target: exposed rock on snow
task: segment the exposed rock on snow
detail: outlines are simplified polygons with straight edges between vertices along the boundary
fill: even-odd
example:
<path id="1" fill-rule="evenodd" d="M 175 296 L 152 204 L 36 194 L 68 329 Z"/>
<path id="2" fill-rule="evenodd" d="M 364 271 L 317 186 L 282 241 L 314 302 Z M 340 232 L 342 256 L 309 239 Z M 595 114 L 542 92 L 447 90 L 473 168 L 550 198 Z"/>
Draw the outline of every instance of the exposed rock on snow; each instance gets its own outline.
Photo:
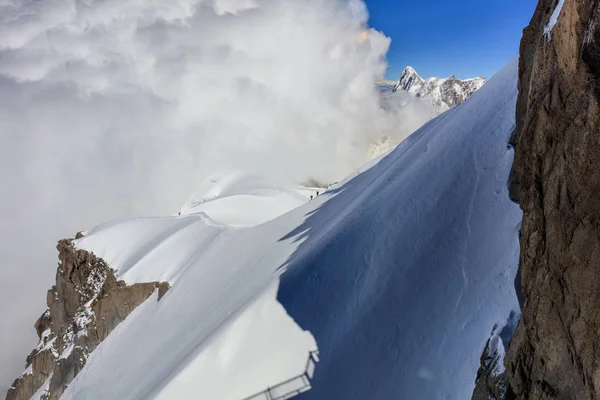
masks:
<path id="1" fill-rule="evenodd" d="M 486 344 L 480 359 L 480 367 L 477 374 L 472 400 L 513 400 L 508 383 L 503 364 L 505 349 L 496 327 L 495 325 Z"/>
<path id="2" fill-rule="evenodd" d="M 24 400 L 34 397 L 50 399 L 58 399 L 69 384 L 85 365 L 87 357 L 108 334 L 138 306 L 158 289 L 159 298 L 169 289 L 169 284 L 164 282 L 140 283 L 128 286 L 122 281 L 118 281 L 113 270 L 107 266 L 106 262 L 92 253 L 76 248 L 70 238 L 58 242 L 59 260 L 55 285 L 47 294 L 48 308 L 34 325 L 40 339 L 39 343 L 27 358 L 27 365 L 25 373 L 15 380 L 6 397 L 7 400 Z"/>
<path id="3" fill-rule="evenodd" d="M 393 91 L 402 90 L 407 92 L 430 103 L 438 112 L 442 112 L 463 102 L 479 89 L 487 82 L 486 78 L 482 77 L 464 80 L 460 80 L 454 76 L 447 78 L 430 78 L 425 80 L 419 76 L 417 72 L 411 67 L 407 66 L 402 73 L 401 77 L 394 86 Z"/>
<path id="4" fill-rule="evenodd" d="M 512 142 L 516 144 L 515 170 L 517 178 L 512 182 L 524 213 L 521 238 L 521 277 L 523 292 L 526 299 L 521 320 L 511 343 L 506 362 L 510 382 L 520 399 L 600 399 L 600 286 L 599 272 L 600 248 L 600 154 L 599 150 L 600 134 L 600 8 L 598 0 L 546 0 L 541 0 L 521 42 L 517 112 L 517 126 Z M 546 36 L 552 28 L 552 40 L 548 42 Z"/>

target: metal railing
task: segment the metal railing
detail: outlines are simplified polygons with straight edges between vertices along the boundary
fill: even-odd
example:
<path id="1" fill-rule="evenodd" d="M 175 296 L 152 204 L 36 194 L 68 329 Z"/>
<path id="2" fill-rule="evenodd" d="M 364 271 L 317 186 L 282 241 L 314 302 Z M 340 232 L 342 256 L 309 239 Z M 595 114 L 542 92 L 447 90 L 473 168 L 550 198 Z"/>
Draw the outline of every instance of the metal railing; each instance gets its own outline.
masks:
<path id="1" fill-rule="evenodd" d="M 314 375 L 316 364 L 319 360 L 318 351 L 314 351 L 309 353 L 309 354 L 304 373 L 295 377 L 289 379 L 277 385 L 270 387 L 265 390 L 243 399 L 241 400 L 284 400 L 289 399 L 312 388 L 310 382 Z"/>

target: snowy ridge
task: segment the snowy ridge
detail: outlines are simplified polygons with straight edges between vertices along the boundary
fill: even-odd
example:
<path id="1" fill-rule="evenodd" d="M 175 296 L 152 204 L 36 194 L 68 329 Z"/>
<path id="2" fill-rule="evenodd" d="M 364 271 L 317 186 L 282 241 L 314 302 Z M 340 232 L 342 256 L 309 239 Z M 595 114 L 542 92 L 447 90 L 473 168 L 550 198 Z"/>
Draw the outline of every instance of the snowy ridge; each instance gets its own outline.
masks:
<path id="1" fill-rule="evenodd" d="M 211 175 L 203 181 L 181 210 L 180 214 L 186 215 L 204 213 L 210 216 L 213 220 L 230 227 L 254 226 L 271 220 L 305 203 L 309 196 L 305 195 L 306 187 L 289 187 L 256 175 L 241 172 L 221 171 Z M 315 194 L 314 190 L 309 191 Z"/>
<path id="2" fill-rule="evenodd" d="M 425 80 L 419 76 L 417 72 L 411 67 L 407 66 L 403 71 L 400 78 L 394 86 L 393 91 L 402 90 L 407 92 L 430 103 L 438 112 L 442 112 L 454 106 L 463 102 L 484 85 L 488 81 L 483 77 L 461 80 L 453 76 L 446 78 L 429 78 Z"/>
<path id="3" fill-rule="evenodd" d="M 506 184 L 513 152 L 505 147 L 514 125 L 518 65 L 516 59 L 466 102 L 430 122 L 389 153 L 383 155 L 315 199 L 260 224 L 238 228 L 217 224 L 202 211 L 178 216 L 117 221 L 90 230 L 75 244 L 105 259 L 126 282 L 168 280 L 173 285 L 160 301 L 145 301 L 101 343 L 63 395 L 65 399 L 207 398 L 240 400 L 304 373 L 309 353 L 319 350 L 320 357 L 309 392 L 302 393 L 302 399 L 389 399 L 398 397 L 428 400 L 470 398 L 480 355 L 494 324 L 506 332 L 518 307 L 513 285 L 518 262 L 519 208 L 508 199 Z"/>
<path id="4" fill-rule="evenodd" d="M 192 398 L 200 386 L 207 397 L 237 400 L 303 373 L 308 353 L 318 350 L 312 336 L 298 327 L 275 299 L 278 285 L 269 269 L 260 268 L 258 262 L 268 255 L 259 233 L 244 229 L 230 229 L 217 225 L 205 213 L 193 213 L 176 217 L 133 219 L 106 224 L 89 231 L 77 243 L 77 247 L 92 250 L 119 271 L 119 277 L 129 284 L 158 279 L 169 282 L 174 286 L 160 302 L 147 301 L 137 309 L 101 344 L 88 361 L 88 367 L 76 379 L 86 381 L 86 372 L 94 376 L 112 375 L 114 366 L 104 360 L 124 354 L 144 343 L 143 356 L 135 358 L 135 372 L 124 366 L 115 370 L 119 372 L 109 397 L 118 398 L 154 397 L 159 398 Z M 78 389 L 75 381 L 64 394 L 65 398 L 104 398 L 98 394 L 88 393 L 85 387 Z M 138 375 L 143 384 L 131 387 L 128 378 Z M 158 327 L 158 331 L 145 332 L 146 323 Z M 174 346 L 156 346 L 156 339 L 161 343 L 180 343 Z M 156 359 L 164 360 L 159 368 L 151 367 Z M 203 305 L 191 314 L 190 305 Z M 289 348 L 290 340 L 296 347 Z M 143 372 L 153 368 L 153 373 Z"/>

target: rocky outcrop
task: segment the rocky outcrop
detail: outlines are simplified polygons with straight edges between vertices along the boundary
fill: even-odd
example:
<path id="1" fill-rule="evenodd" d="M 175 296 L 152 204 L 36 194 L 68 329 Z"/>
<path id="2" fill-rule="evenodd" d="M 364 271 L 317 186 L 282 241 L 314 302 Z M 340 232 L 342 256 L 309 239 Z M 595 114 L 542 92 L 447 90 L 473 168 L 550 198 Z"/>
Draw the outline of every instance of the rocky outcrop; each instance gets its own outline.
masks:
<path id="1" fill-rule="evenodd" d="M 600 399 L 600 78 L 600 0 L 540 0 L 530 25 L 525 29 L 520 49 L 519 92 L 517 107 L 517 126 L 511 142 L 517 145 L 511 193 L 524 211 L 521 233 L 521 251 L 520 262 L 522 291 L 525 298 L 521 320 L 514 334 L 505 363 L 511 387 L 520 399 Z"/>
<path id="2" fill-rule="evenodd" d="M 490 337 L 486 343 L 480 359 L 480 367 L 477 372 L 472 400 L 514 400 L 514 395 L 510 389 L 504 368 L 502 363 L 505 353 L 505 349 L 501 338 L 497 333 L 497 326 L 493 327 Z"/>
<path id="3" fill-rule="evenodd" d="M 446 78 L 430 78 L 426 80 L 420 77 L 412 67 L 408 66 L 403 71 L 400 78 L 394 86 L 393 91 L 402 90 L 407 92 L 430 103 L 438 112 L 442 112 L 457 105 L 462 103 L 478 90 L 486 83 L 486 79 L 482 77 L 465 80 L 461 80 L 453 76 Z"/>
<path id="4" fill-rule="evenodd" d="M 425 83 L 425 80 L 421 78 L 417 72 L 411 67 L 407 66 L 403 71 L 398 81 L 396 82 L 393 91 L 401 90 L 406 91 L 410 93 L 417 94 L 422 87 Z"/>
<path id="5" fill-rule="evenodd" d="M 165 282 L 138 283 L 128 286 L 122 281 L 117 280 L 114 270 L 109 267 L 104 260 L 87 251 L 76 248 L 70 238 L 58 242 L 59 262 L 56 277 L 56 284 L 48 291 L 47 298 L 48 308 L 34 325 L 40 339 L 39 343 L 26 359 L 26 371 L 14 381 L 6 396 L 6 400 L 23 400 L 28 399 L 37 392 L 47 399 L 58 399 L 78 373 L 84 368 L 88 356 L 110 333 L 119 324 L 137 307 L 157 291 L 159 301 L 169 288 L 169 284 Z"/>

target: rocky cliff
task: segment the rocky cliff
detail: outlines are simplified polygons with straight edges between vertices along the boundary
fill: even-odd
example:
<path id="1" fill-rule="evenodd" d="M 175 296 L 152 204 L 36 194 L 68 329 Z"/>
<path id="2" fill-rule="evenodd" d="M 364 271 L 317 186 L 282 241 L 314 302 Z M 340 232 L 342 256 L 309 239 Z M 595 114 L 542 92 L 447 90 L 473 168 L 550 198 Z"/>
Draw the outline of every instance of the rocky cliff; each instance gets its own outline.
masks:
<path id="1" fill-rule="evenodd" d="M 505 364 L 511 386 L 520 399 L 600 399 L 600 107 L 600 0 L 540 0 L 530 24 L 524 31 L 520 49 L 519 92 L 517 107 L 517 127 L 512 139 L 516 149 L 511 193 L 524 211 L 521 235 L 521 254 L 520 261 L 522 290 L 525 300 L 521 320 L 512 339 Z"/>
<path id="2" fill-rule="evenodd" d="M 14 381 L 6 396 L 6 400 L 24 400 L 33 397 L 47 399 L 58 399 L 70 383 L 85 365 L 88 356 L 107 336 L 122 321 L 139 305 L 157 291 L 159 300 L 169 288 L 169 284 L 156 282 L 140 283 L 128 286 L 122 281 L 117 280 L 115 273 L 102 259 L 84 250 L 78 250 L 69 238 L 58 243 L 59 261 L 56 277 L 56 284 L 48 291 L 47 298 L 48 308 L 34 325 L 40 341 L 27 358 L 25 372 Z"/>
<path id="3" fill-rule="evenodd" d="M 475 381 L 475 388 L 472 396 L 472 400 L 512 400 L 513 396 L 508 384 L 506 374 L 502 364 L 502 361 L 505 355 L 505 346 L 498 330 L 498 326 L 494 326 L 480 358 L 480 364 Z"/>
<path id="4" fill-rule="evenodd" d="M 464 80 L 460 80 L 454 76 L 447 78 L 436 78 L 422 79 L 412 67 L 408 66 L 403 71 L 399 79 L 394 86 L 393 91 L 402 90 L 424 100 L 432 105 L 438 112 L 442 112 L 463 102 L 479 89 L 486 83 L 486 79 L 482 77 Z"/>

